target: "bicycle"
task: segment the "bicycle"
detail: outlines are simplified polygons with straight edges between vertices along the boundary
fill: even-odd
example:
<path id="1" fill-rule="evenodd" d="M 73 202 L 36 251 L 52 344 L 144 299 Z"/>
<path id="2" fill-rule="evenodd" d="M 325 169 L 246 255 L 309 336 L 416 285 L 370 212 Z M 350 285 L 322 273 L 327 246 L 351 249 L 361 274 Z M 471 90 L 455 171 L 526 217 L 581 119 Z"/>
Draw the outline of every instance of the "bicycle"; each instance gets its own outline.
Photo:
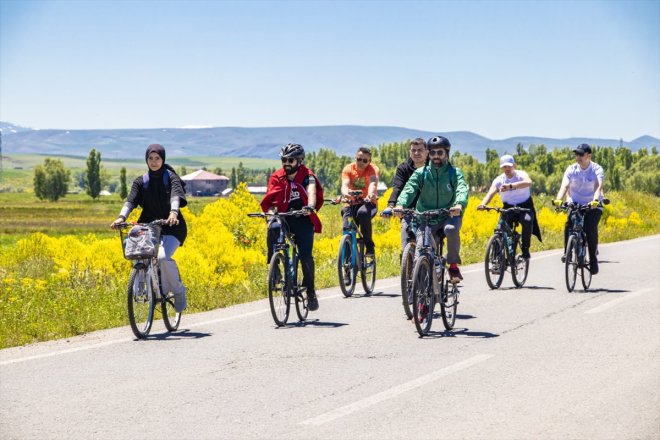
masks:
<path id="1" fill-rule="evenodd" d="M 584 230 L 584 218 L 587 211 L 591 209 L 601 208 L 605 205 L 609 204 L 609 199 L 604 199 L 595 206 L 588 204 L 584 205 L 572 202 L 565 202 L 555 210 L 559 211 L 567 211 L 571 225 L 565 251 L 565 282 L 569 293 L 574 290 L 577 278 L 577 272 L 580 271 L 580 276 L 583 287 L 586 292 L 590 286 L 592 277 L 589 258 L 588 244 L 586 234 Z"/>
<path id="2" fill-rule="evenodd" d="M 307 213 L 303 210 L 299 210 L 282 213 L 275 212 L 263 213 L 248 213 L 248 217 L 259 217 L 271 221 L 276 222 L 280 225 L 278 238 L 273 250 L 273 254 L 269 263 L 268 282 L 268 294 L 271 314 L 276 325 L 281 327 L 286 325 L 289 317 L 292 298 L 295 303 L 296 312 L 300 322 L 304 322 L 307 318 L 309 312 L 307 290 L 302 284 L 302 269 L 299 263 L 298 250 L 294 234 L 289 231 L 285 217 L 300 217 Z"/>
<path id="3" fill-rule="evenodd" d="M 436 209 L 416 214 L 420 222 L 419 227 L 423 232 L 423 243 L 419 251 L 419 255 L 415 260 L 412 278 L 412 294 L 413 318 L 418 334 L 422 337 L 429 333 L 434 316 L 435 303 L 440 303 L 440 310 L 445 330 L 452 330 L 455 323 L 457 307 L 459 303 L 458 298 L 460 293 L 456 283 L 452 283 L 446 276 L 448 268 L 448 262 L 443 255 L 444 239 L 444 234 L 440 234 L 436 250 L 436 244 L 431 232 L 430 220 L 437 217 L 449 216 L 450 209 Z M 409 213 L 414 210 L 396 209 L 393 212 Z"/>
<path id="4" fill-rule="evenodd" d="M 175 295 L 171 292 L 163 296 L 160 280 L 160 269 L 158 261 L 158 249 L 160 240 L 161 226 L 166 224 L 166 220 L 156 220 L 149 223 L 133 223 L 123 222 L 116 225 L 118 230 L 125 258 L 134 262 L 129 279 L 127 293 L 127 306 L 130 325 L 135 336 L 140 339 L 145 339 L 149 334 L 152 327 L 156 302 L 160 302 L 160 308 L 165 326 L 170 333 L 178 329 L 181 319 L 181 313 L 176 311 L 174 299 Z M 149 233 L 153 246 L 150 251 L 138 258 L 126 254 L 126 241 L 132 237 L 148 236 Z M 130 227 L 130 233 L 125 233 Z"/>
<path id="5" fill-rule="evenodd" d="M 337 268 L 340 288 L 345 297 L 349 297 L 353 295 L 356 285 L 357 273 L 360 273 L 362 285 L 367 295 L 372 293 L 375 285 L 376 277 L 376 261 L 375 257 L 366 257 L 364 251 L 365 245 L 363 237 L 351 210 L 349 221 L 349 227 L 343 230 L 343 234 L 340 240 L 337 262 Z M 356 191 L 350 191 L 349 195 L 358 198 L 353 200 L 349 200 L 345 198 L 331 199 L 326 199 L 325 202 L 335 205 L 342 203 L 348 203 L 352 206 L 363 203 L 362 199 L 358 197 L 363 193 L 357 189 Z"/>
<path id="6" fill-rule="evenodd" d="M 407 226 L 406 230 L 407 236 L 407 242 L 401 254 L 400 280 L 402 301 L 404 312 L 408 320 L 413 319 L 413 312 L 411 307 L 412 301 L 412 276 L 414 265 L 414 257 L 416 246 L 416 238 L 417 224 L 414 215 L 415 211 L 411 209 L 402 210 L 407 221 Z"/>
<path id="7" fill-rule="evenodd" d="M 492 236 L 490 237 L 486 249 L 484 264 L 487 284 L 492 289 L 498 289 L 501 285 L 505 273 L 510 267 L 513 283 L 518 288 L 522 288 L 528 276 L 529 264 L 529 259 L 523 258 L 521 251 L 521 236 L 516 229 L 520 223 L 515 219 L 510 227 L 505 218 L 507 213 L 511 212 L 516 213 L 527 212 L 531 209 L 518 207 L 504 208 L 492 207 L 484 206 L 484 210 L 491 211 L 495 211 L 500 214 L 500 218 Z"/>

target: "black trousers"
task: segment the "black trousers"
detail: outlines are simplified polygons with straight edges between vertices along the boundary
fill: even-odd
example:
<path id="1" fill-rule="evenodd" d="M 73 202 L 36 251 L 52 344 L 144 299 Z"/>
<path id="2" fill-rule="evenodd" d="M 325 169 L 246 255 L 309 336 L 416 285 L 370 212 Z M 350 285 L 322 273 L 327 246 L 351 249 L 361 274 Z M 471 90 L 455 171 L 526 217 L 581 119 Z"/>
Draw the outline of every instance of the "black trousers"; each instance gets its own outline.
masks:
<path id="1" fill-rule="evenodd" d="M 366 250 L 367 253 L 373 253 L 375 248 L 372 236 L 372 218 L 377 214 L 377 206 L 373 203 L 367 202 L 363 204 L 344 207 L 342 210 L 343 228 L 346 229 L 349 227 L 349 220 L 352 213 L 358 224 L 361 232 L 364 238 Z"/>
<path id="2" fill-rule="evenodd" d="M 602 215 L 602 209 L 590 209 L 585 214 L 584 223 L 583 227 L 586 234 L 589 252 L 590 261 L 597 261 L 598 233 L 598 224 Z M 566 247 L 570 230 L 572 225 L 570 212 L 565 225 L 564 236 L 564 252 L 566 251 Z"/>
<path id="3" fill-rule="evenodd" d="M 290 232 L 294 234 L 294 240 L 297 245 L 299 254 L 298 254 L 303 276 L 302 284 L 307 288 L 307 292 L 311 293 L 315 292 L 315 266 L 312 254 L 313 249 L 314 227 L 311 221 L 308 217 L 291 217 L 286 220 L 285 226 Z M 272 257 L 274 247 L 277 242 L 280 232 L 280 224 L 276 222 L 271 222 L 268 226 L 267 242 L 268 248 L 268 263 Z"/>
<path id="4" fill-rule="evenodd" d="M 533 221 L 534 211 L 528 212 L 509 212 L 505 214 L 504 219 L 509 226 L 513 228 L 513 222 L 516 221 L 521 224 L 522 230 L 522 240 L 521 247 L 524 249 L 529 249 L 531 244 L 531 238 L 533 226 Z"/>

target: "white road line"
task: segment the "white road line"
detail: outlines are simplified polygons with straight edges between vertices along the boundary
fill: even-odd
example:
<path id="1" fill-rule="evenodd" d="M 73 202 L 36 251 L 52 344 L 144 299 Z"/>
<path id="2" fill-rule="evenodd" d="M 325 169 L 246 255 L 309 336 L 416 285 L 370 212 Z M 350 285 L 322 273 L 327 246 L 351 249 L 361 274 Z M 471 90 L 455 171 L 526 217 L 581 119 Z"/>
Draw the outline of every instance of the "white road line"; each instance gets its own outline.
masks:
<path id="1" fill-rule="evenodd" d="M 393 387 L 385 391 L 373 395 L 350 404 L 309 419 L 299 423 L 301 425 L 314 425 L 318 426 L 345 416 L 412 390 L 451 374 L 470 367 L 493 357 L 495 355 L 489 355 L 481 354 L 433 372 L 408 382 Z"/>
<path id="2" fill-rule="evenodd" d="M 0 362 L 0 366 L 40 359 L 87 350 L 116 344 L 126 342 L 132 341 L 132 338 L 122 338 L 124 339 L 113 340 L 94 344 L 57 351 L 30 356 L 19 358 L 12 359 Z"/>
<path id="3" fill-rule="evenodd" d="M 610 301 L 591 309 L 584 312 L 586 314 L 593 314 L 598 313 L 617 306 L 622 303 L 626 301 L 641 295 L 647 292 L 655 290 L 653 288 L 647 288 L 631 293 L 627 295 Z"/>

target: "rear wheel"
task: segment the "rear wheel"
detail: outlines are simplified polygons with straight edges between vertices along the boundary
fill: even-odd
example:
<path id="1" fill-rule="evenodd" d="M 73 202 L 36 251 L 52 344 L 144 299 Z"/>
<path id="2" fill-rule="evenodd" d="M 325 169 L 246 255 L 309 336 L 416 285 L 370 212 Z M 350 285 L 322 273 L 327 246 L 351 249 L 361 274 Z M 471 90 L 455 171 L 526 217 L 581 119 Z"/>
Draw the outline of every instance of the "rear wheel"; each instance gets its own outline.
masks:
<path id="1" fill-rule="evenodd" d="M 417 331 L 421 337 L 428 334 L 432 324 L 434 309 L 434 301 L 433 282 L 432 277 L 435 276 L 433 265 L 427 255 L 420 255 L 417 260 L 414 267 L 412 288 L 413 294 L 413 318 Z"/>
<path id="2" fill-rule="evenodd" d="M 338 277 L 341 290 L 345 297 L 351 297 L 354 291 L 356 282 L 356 272 L 352 263 L 352 250 L 351 235 L 346 234 L 341 237 L 337 261 Z"/>
<path id="3" fill-rule="evenodd" d="M 136 337 L 143 339 L 147 337 L 152 327 L 154 310 L 154 290 L 153 281 L 149 275 L 147 268 L 144 264 L 137 264 L 132 270 L 129 280 L 127 296 L 128 315 L 131 328 Z"/>
<path id="4" fill-rule="evenodd" d="M 494 234 L 489 240 L 487 246 L 485 256 L 485 273 L 488 286 L 492 289 L 498 289 L 502 282 L 505 270 L 505 265 L 506 263 L 503 250 L 502 236 L 498 234 Z"/>
<path id="5" fill-rule="evenodd" d="M 578 266 L 577 244 L 575 235 L 571 235 L 568 240 L 566 249 L 565 272 L 565 279 L 567 288 L 569 292 L 573 291 L 575 286 Z"/>
<path id="6" fill-rule="evenodd" d="M 441 302 L 441 313 L 444 326 L 447 330 L 453 329 L 456 317 L 459 291 L 456 285 L 447 281 L 445 284 L 445 294 Z"/>
<path id="7" fill-rule="evenodd" d="M 415 243 L 408 243 L 403 250 L 401 261 L 401 273 L 400 271 L 402 302 L 407 319 L 412 319 L 413 315 L 411 306 L 412 302 L 412 277 L 414 265 L 414 261 Z"/>
<path id="8" fill-rule="evenodd" d="M 522 288 L 526 280 L 528 274 L 529 264 L 529 259 L 523 258 L 520 243 L 516 241 L 516 244 L 514 248 L 514 256 L 515 254 L 514 266 L 512 269 L 512 278 L 514 285 L 518 288 Z"/>
<path id="9" fill-rule="evenodd" d="M 290 303 L 288 291 L 288 284 L 285 257 L 279 252 L 275 252 L 272 257 L 269 268 L 268 283 L 268 288 L 269 302 L 272 316 L 277 326 L 285 326 L 288 319 L 290 308 Z"/>
<path id="10" fill-rule="evenodd" d="M 297 294 L 295 298 L 296 313 L 298 317 L 301 322 L 306 320 L 309 311 L 308 306 L 308 297 L 306 288 L 302 284 L 303 277 L 301 264 L 302 263 L 298 262 L 296 271 L 297 273 Z"/>
<path id="11" fill-rule="evenodd" d="M 360 268 L 361 278 L 362 285 L 366 294 L 372 294 L 374 289 L 376 278 L 376 260 L 375 255 L 372 257 L 366 257 L 364 251 L 364 246 L 363 242 L 360 246 L 360 250 L 359 254 L 362 259 L 362 263 Z"/>
<path id="12" fill-rule="evenodd" d="M 589 252 L 588 245 L 585 240 L 584 246 L 582 247 L 584 255 L 583 260 L 583 264 L 581 270 L 581 277 L 582 283 L 584 290 L 589 289 L 592 277 L 590 266 Z"/>

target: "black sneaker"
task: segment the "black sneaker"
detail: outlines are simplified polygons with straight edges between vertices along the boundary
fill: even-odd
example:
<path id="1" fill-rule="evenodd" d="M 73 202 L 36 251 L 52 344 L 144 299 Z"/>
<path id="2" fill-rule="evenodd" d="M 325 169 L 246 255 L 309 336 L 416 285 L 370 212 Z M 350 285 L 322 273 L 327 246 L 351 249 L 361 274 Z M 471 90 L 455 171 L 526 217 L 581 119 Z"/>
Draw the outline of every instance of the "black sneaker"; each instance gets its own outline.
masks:
<path id="1" fill-rule="evenodd" d="M 308 294 L 308 308 L 310 311 L 314 311 L 318 310 L 319 306 L 318 300 L 316 296 L 315 292 L 312 292 Z"/>
<path id="2" fill-rule="evenodd" d="M 590 262 L 590 271 L 592 275 L 594 275 L 598 274 L 599 270 L 599 268 L 597 260 L 593 260 L 591 261 Z"/>
<path id="3" fill-rule="evenodd" d="M 463 278 L 458 267 L 452 268 L 451 266 L 448 270 L 449 278 L 450 278 L 450 282 L 455 284 L 460 282 Z"/>
<path id="4" fill-rule="evenodd" d="M 530 259 L 531 257 L 530 253 L 528 248 L 523 248 L 522 251 L 522 257 L 525 259 Z"/>

